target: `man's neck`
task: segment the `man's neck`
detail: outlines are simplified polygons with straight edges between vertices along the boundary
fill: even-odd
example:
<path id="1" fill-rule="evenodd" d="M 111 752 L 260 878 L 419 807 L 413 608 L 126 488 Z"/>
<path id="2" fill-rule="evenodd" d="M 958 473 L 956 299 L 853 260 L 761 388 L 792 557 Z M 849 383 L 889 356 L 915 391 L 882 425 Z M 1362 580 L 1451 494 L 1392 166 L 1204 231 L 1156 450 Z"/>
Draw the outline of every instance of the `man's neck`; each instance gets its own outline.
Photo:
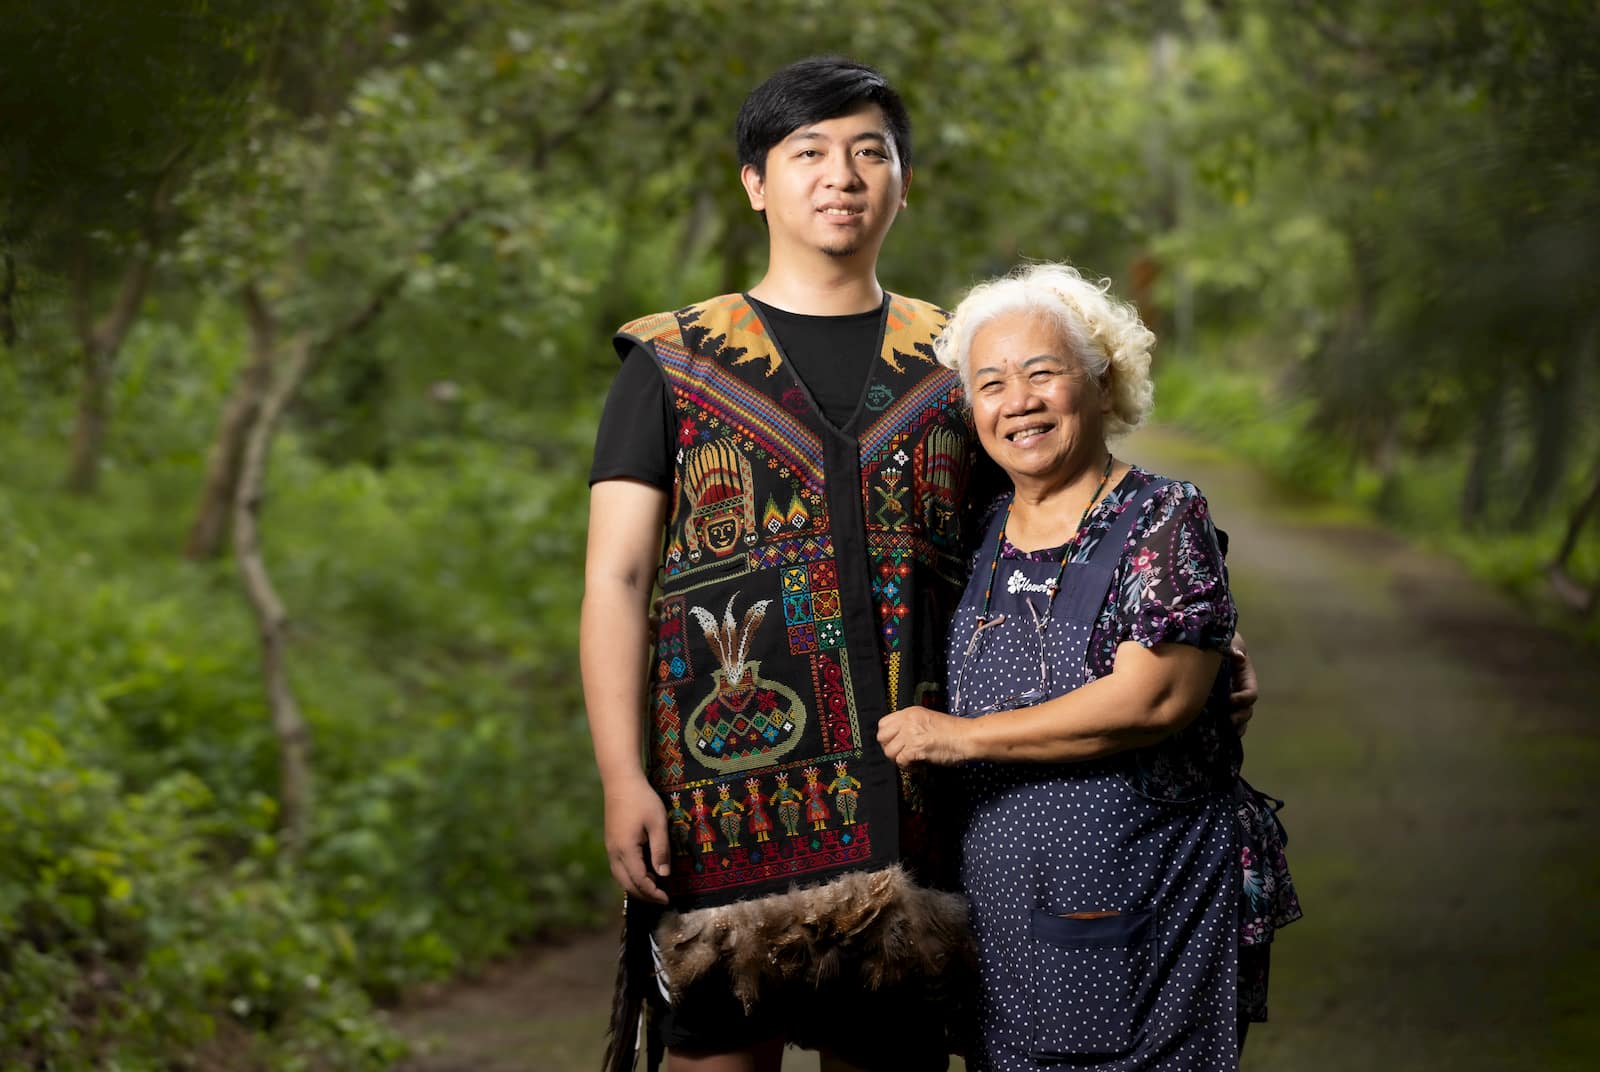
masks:
<path id="1" fill-rule="evenodd" d="M 868 312 L 879 308 L 883 299 L 883 290 L 876 279 L 875 260 L 853 265 L 849 260 L 818 265 L 786 266 L 771 262 L 765 276 L 748 292 L 754 297 L 779 309 L 799 314 L 819 316 L 837 316 Z"/>

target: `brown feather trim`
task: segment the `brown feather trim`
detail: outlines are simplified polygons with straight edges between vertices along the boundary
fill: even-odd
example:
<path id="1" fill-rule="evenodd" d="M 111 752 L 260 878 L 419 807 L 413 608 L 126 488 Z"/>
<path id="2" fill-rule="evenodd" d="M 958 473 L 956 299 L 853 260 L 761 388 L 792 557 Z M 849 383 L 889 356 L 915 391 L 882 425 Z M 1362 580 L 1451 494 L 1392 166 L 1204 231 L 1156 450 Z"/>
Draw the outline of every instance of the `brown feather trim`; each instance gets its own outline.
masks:
<path id="1" fill-rule="evenodd" d="M 745 902 L 664 915 L 655 934 L 674 1000 L 680 999 L 685 989 L 719 965 L 726 969 L 735 995 L 749 1012 L 764 987 L 799 983 L 814 988 L 840 986 L 882 990 L 907 982 L 941 981 L 957 986 L 975 971 L 976 957 L 968 925 L 968 908 L 963 896 L 918 887 L 899 865 L 879 871 L 851 873 L 820 886 L 796 889 Z"/>

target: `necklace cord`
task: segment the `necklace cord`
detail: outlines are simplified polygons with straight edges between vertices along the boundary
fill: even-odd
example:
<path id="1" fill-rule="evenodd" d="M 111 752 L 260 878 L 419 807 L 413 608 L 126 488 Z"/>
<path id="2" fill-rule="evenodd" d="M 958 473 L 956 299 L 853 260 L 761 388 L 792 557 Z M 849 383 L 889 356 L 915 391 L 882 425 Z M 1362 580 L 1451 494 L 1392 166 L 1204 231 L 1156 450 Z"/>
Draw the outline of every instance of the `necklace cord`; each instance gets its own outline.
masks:
<path id="1" fill-rule="evenodd" d="M 1047 619 L 1067 563 L 1076 551 L 1081 541 L 1085 524 L 1090 514 L 1099 501 L 1113 468 L 1114 458 L 1108 451 L 1108 458 L 1099 482 L 1083 511 L 1075 531 L 1065 547 L 1054 578 L 1048 585 L 1046 616 Z M 995 543 L 983 608 L 978 617 L 980 628 L 987 621 L 992 601 L 993 586 L 1015 496 L 1006 506 L 1006 514 Z"/>
<path id="2" fill-rule="evenodd" d="M 986 626 L 999 624 L 1007 618 L 1003 613 L 990 620 L 993 586 L 1015 495 L 1008 505 L 994 548 L 983 608 L 977 618 L 975 628 L 964 653 L 959 669 L 952 699 L 952 708 L 959 713 L 961 705 L 961 677 L 980 646 Z M 1035 617 L 1035 628 L 1042 638 L 1043 627 L 1048 621 L 1066 564 L 1079 546 L 1088 517 L 1099 502 L 1113 468 L 1114 456 L 1108 452 L 1107 462 L 1098 484 L 1081 514 L 1076 530 L 1064 549 L 1054 579 L 1048 584 L 1046 610 L 1041 618 L 1029 599 L 1028 604 Z M 1044 654 L 1041 646 L 1041 677 L 1044 672 Z"/>

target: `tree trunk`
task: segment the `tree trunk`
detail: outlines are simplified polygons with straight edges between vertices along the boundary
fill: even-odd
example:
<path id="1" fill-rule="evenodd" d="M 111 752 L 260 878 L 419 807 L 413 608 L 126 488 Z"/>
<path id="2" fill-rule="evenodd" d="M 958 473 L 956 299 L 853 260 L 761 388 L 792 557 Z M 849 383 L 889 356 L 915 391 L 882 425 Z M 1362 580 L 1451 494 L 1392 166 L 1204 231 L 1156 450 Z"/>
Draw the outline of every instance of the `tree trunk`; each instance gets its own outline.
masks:
<path id="1" fill-rule="evenodd" d="M 1489 388 L 1479 406 L 1477 435 L 1473 439 L 1472 456 L 1463 486 L 1461 502 L 1461 521 L 1465 529 L 1478 529 L 1485 519 L 1489 499 L 1494 482 L 1493 477 L 1501 459 L 1503 414 L 1502 397 L 1496 389 Z"/>
<path id="2" fill-rule="evenodd" d="M 1597 461 L 1591 478 L 1589 491 L 1571 514 L 1561 543 L 1547 571 L 1554 593 L 1569 607 L 1580 612 L 1590 612 L 1600 601 L 1600 592 L 1585 587 L 1567 572 L 1567 566 L 1578 545 L 1582 533 L 1592 515 L 1600 508 L 1600 461 Z"/>
<path id="3" fill-rule="evenodd" d="M 251 330 L 251 355 L 241 372 L 223 411 L 209 456 L 203 489 L 184 549 L 185 558 L 196 561 L 213 559 L 220 553 L 228 528 L 228 520 L 235 499 L 240 467 L 248 437 L 271 381 L 275 344 L 273 324 L 257 290 L 251 284 L 241 295 Z"/>
<path id="4" fill-rule="evenodd" d="M 239 466 L 232 511 L 233 548 L 243 584 L 257 623 L 264 680 L 274 732 L 279 747 L 281 820 L 286 855 L 293 860 L 305 849 L 311 831 L 314 800 L 311 735 L 294 695 L 287 668 L 288 614 L 272 582 L 260 545 L 260 516 L 272 443 L 283 416 L 306 379 L 325 355 L 369 328 L 403 286 L 415 257 L 409 257 L 374 289 L 366 303 L 314 341 L 301 334 L 280 350 L 275 323 L 270 310 L 253 289 L 246 290 L 254 359 L 266 364 L 268 382 L 247 433 Z M 436 247 L 474 215 L 476 205 L 463 205 L 442 221 L 417 249 L 423 251 Z"/>
<path id="5" fill-rule="evenodd" d="M 17 332 L 15 313 L 15 297 L 17 286 L 17 276 L 14 254 L 9 249 L 3 254 L 4 280 L 0 285 L 0 342 L 9 348 L 16 344 Z"/>
<path id="6" fill-rule="evenodd" d="M 80 270 L 74 282 L 81 351 L 81 379 L 79 401 L 66 486 L 71 492 L 87 496 L 96 490 L 108 419 L 109 395 L 116 357 L 135 320 L 153 273 L 155 253 L 147 249 L 136 256 L 126 269 L 114 303 L 99 322 L 90 324 L 90 284 L 87 270 Z"/>
<path id="7" fill-rule="evenodd" d="M 303 851 L 310 833 L 313 802 L 310 731 L 296 702 L 287 670 L 288 615 L 270 577 L 261 550 L 259 522 L 271 445 L 279 422 L 310 367 L 312 351 L 308 341 L 299 337 L 283 352 L 278 349 L 273 322 L 265 307 L 256 301 L 251 320 L 253 359 L 267 361 L 269 381 L 248 428 L 238 469 L 232 520 L 234 551 L 242 580 L 257 624 L 263 675 L 272 723 L 279 750 L 280 818 L 286 856 L 293 859 Z"/>
<path id="8" fill-rule="evenodd" d="M 1513 524 L 1515 528 L 1525 530 L 1532 527 L 1553 496 L 1568 470 L 1568 456 L 1571 443 L 1571 422 L 1578 368 L 1575 353 L 1563 350 L 1555 355 L 1555 366 L 1548 375 L 1536 373 L 1530 375 L 1528 384 L 1529 408 L 1533 449 L 1527 477 L 1525 494 Z"/>

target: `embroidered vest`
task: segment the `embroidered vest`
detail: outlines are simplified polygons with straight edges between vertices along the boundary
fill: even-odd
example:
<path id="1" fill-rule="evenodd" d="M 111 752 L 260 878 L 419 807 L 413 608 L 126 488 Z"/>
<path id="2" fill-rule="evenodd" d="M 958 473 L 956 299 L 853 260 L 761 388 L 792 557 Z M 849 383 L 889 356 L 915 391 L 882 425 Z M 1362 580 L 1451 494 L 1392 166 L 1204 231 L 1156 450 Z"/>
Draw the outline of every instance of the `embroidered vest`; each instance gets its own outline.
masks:
<path id="1" fill-rule="evenodd" d="M 931 343 L 947 318 L 936 306 L 887 295 L 879 352 L 839 358 L 873 361 L 857 410 L 842 430 L 829 423 L 775 341 L 756 306 L 736 293 L 624 325 L 616 339 L 619 352 L 641 343 L 658 361 L 676 409 L 678 450 L 659 583 L 662 592 L 649 691 L 648 776 L 666 801 L 674 860 L 667 888 L 678 910 L 726 903 L 918 857 L 923 837 L 922 792 L 884 757 L 876 742 L 876 724 L 885 713 L 916 702 L 943 707 L 943 636 L 964 584 L 962 526 L 969 467 L 976 447 L 959 377 L 934 361 Z"/>

